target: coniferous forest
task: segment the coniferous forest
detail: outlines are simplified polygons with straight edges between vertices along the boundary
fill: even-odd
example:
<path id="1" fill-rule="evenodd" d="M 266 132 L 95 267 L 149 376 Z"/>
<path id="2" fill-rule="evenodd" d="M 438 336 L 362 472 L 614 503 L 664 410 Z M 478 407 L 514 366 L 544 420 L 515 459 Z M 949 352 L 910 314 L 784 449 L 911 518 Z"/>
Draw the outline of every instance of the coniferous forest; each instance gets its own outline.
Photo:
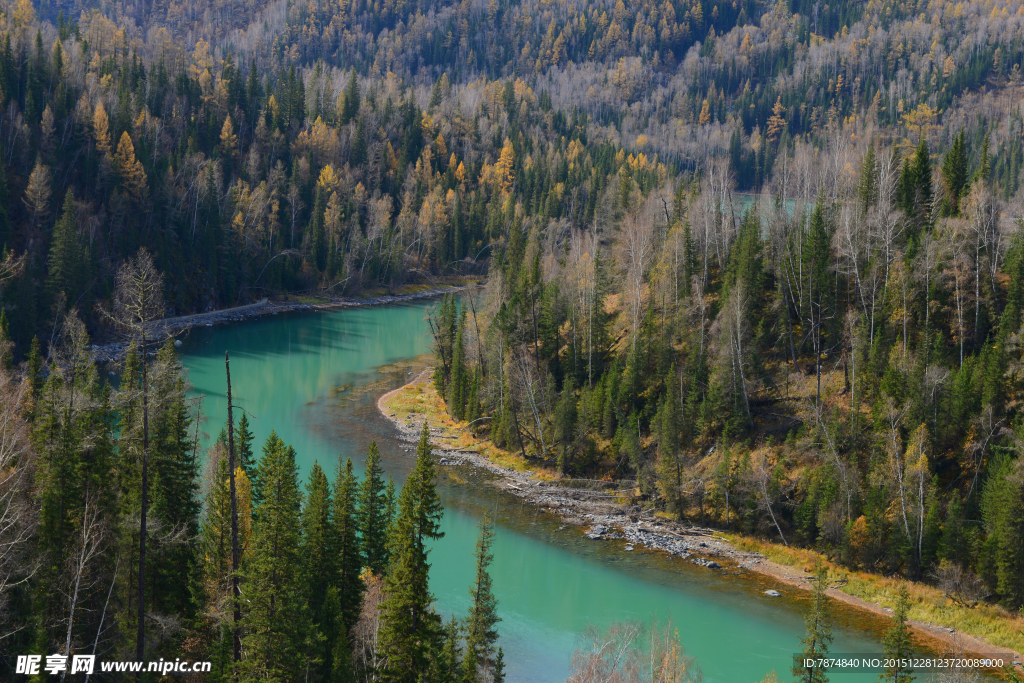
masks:
<path id="1" fill-rule="evenodd" d="M 225 2 L 15 0 L 0 7 L 0 660 L 22 652 L 96 653 L 126 659 L 186 658 L 214 662 L 210 680 L 501 681 L 503 668 L 489 573 L 493 529 L 481 524 L 472 611 L 445 623 L 432 607 L 428 554 L 442 515 L 427 436 L 402 487 L 385 480 L 373 444 L 361 479 L 349 462 L 318 463 L 300 483 L 294 450 L 275 436 L 255 444 L 244 411 L 230 416 L 211 449 L 201 448 L 200 419 L 173 344 L 152 335 L 153 321 L 279 297 L 348 297 L 415 284 L 479 280 L 480 291 L 441 302 L 432 318 L 435 382 L 450 412 L 495 444 L 561 476 L 628 481 L 640 506 L 678 519 L 818 551 L 845 567 L 937 584 L 957 603 L 1024 608 L 1024 213 L 1023 4 L 1018 0 L 814 2 L 807 0 L 576 0 Z M 129 345 L 117 368 L 96 366 L 91 343 L 115 339 Z"/>

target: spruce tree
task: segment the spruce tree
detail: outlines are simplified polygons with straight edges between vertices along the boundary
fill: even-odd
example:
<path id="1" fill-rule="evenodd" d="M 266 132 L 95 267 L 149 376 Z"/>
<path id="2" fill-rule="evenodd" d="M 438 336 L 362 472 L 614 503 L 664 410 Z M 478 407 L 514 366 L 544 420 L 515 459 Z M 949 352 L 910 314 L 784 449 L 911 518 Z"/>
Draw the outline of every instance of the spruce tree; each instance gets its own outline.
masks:
<path id="1" fill-rule="evenodd" d="M 987 130 L 983 139 L 981 152 L 978 167 L 974 176 L 971 182 L 977 182 L 988 183 L 991 172 L 991 163 L 989 154 L 990 138 Z"/>
<path id="2" fill-rule="evenodd" d="M 36 404 L 31 439 L 39 458 L 34 491 L 39 507 L 37 534 L 39 569 L 34 578 L 37 646 L 41 649 L 63 651 L 69 637 L 73 643 L 81 643 L 96 626 L 92 615 L 97 606 L 90 590 L 78 588 L 103 579 L 103 560 L 98 558 L 81 567 L 85 584 L 69 580 L 69 568 L 81 561 L 82 547 L 103 542 L 104 528 L 116 526 L 116 491 L 108 484 L 114 479 L 113 420 L 105 388 L 100 382 L 90 353 L 88 336 L 83 323 L 73 313 L 64 323 L 51 354 L 54 361 Z"/>
<path id="3" fill-rule="evenodd" d="M 245 656 L 237 666 L 240 680 L 292 680 L 296 674 L 296 663 L 308 661 L 302 656 L 309 633 L 308 609 L 304 598 L 302 565 L 300 517 L 302 496 L 299 489 L 294 450 L 286 446 L 273 431 L 265 443 L 261 460 L 257 469 L 263 492 L 255 514 L 251 547 L 242 570 L 245 585 L 244 606 L 247 611 L 243 619 L 244 635 L 242 641 Z"/>
<path id="4" fill-rule="evenodd" d="M 492 683 L 504 683 L 505 679 L 504 670 L 504 660 L 503 649 L 499 647 L 496 656 L 494 670 L 492 677 Z"/>
<path id="5" fill-rule="evenodd" d="M 443 626 L 441 634 L 441 643 L 431 663 L 430 681 L 438 683 L 463 683 L 464 679 L 461 675 L 460 661 L 461 651 L 460 643 L 461 637 L 461 631 L 458 620 L 454 616 Z"/>
<path id="6" fill-rule="evenodd" d="M 480 531 L 474 555 L 476 560 L 476 580 L 470 590 L 472 600 L 466 624 L 467 637 L 463 663 L 463 682 L 468 683 L 487 680 L 488 675 L 494 670 L 495 660 L 495 650 L 494 645 L 498 637 L 496 625 L 500 619 L 497 615 L 497 600 L 493 593 L 489 568 L 494 558 L 491 549 L 494 538 L 493 524 L 488 514 L 484 514 L 479 523 Z"/>
<path id="7" fill-rule="evenodd" d="M 249 422 L 246 414 L 243 410 L 235 431 L 235 444 L 237 463 L 251 480 L 253 471 L 255 467 L 254 455 L 252 445 L 254 438 L 249 426 Z"/>
<path id="8" fill-rule="evenodd" d="M 357 504 L 358 486 L 350 457 L 342 467 L 340 460 L 336 475 L 334 495 L 332 499 L 333 523 L 334 527 L 333 536 L 335 559 L 337 563 L 337 580 L 339 599 L 339 610 L 342 627 L 339 632 L 344 635 L 355 623 L 359 616 L 364 588 L 360 575 L 362 565 L 358 532 Z"/>
<path id="9" fill-rule="evenodd" d="M 914 680 L 913 671 L 907 660 L 912 656 L 909 626 L 907 624 L 907 618 L 910 607 L 910 600 L 908 586 L 904 581 L 900 586 L 896 602 L 893 609 L 892 624 L 883 637 L 883 643 L 885 659 L 893 665 L 887 667 L 879 678 L 879 683 L 909 683 Z"/>
<path id="10" fill-rule="evenodd" d="M 61 217 L 55 225 L 47 265 L 47 293 L 51 301 L 55 301 L 60 294 L 64 294 L 73 302 L 83 293 L 82 268 L 84 264 L 78 237 L 73 194 L 70 189 L 66 194 Z"/>
<path id="11" fill-rule="evenodd" d="M 386 508 L 387 502 L 384 492 L 383 471 L 380 464 L 380 455 L 375 441 L 371 441 L 365 466 L 364 477 L 359 497 L 358 520 L 363 566 L 368 568 L 376 575 L 382 575 L 387 568 L 388 552 L 386 533 L 388 526 Z"/>
<path id="12" fill-rule="evenodd" d="M 559 447 L 557 459 L 559 472 L 564 473 L 570 464 L 570 452 L 576 433 L 576 425 L 577 415 L 576 407 L 577 401 L 574 383 L 570 376 L 564 381 L 561 394 L 555 409 L 555 439 Z"/>
<path id="13" fill-rule="evenodd" d="M 302 534 L 301 555 L 304 565 L 304 581 L 307 607 L 314 635 L 310 639 L 310 649 L 307 661 L 316 663 L 310 666 L 310 680 L 323 681 L 328 679 L 332 670 L 333 644 L 338 632 L 336 610 L 331 609 L 331 603 L 336 601 L 335 586 L 337 582 L 337 557 L 333 543 L 332 510 L 329 485 L 325 473 L 316 461 L 310 471 L 306 500 L 302 515 Z"/>
<path id="14" fill-rule="evenodd" d="M 464 340 L 464 335 L 466 323 L 466 313 L 464 309 L 458 321 L 452 357 L 451 378 L 449 393 L 449 413 L 458 420 L 464 419 L 465 407 L 468 390 L 468 378 Z"/>
<path id="15" fill-rule="evenodd" d="M 356 76 L 355 69 L 352 69 L 344 94 L 344 101 L 343 110 L 341 113 L 341 124 L 346 124 L 352 120 L 357 116 L 361 102 L 359 87 Z"/>
<path id="16" fill-rule="evenodd" d="M 804 667 L 803 662 L 807 659 L 817 659 L 828 656 L 829 648 L 833 638 L 831 628 L 831 616 L 829 606 L 829 599 L 826 593 L 828 578 L 828 569 L 819 563 L 815 569 L 810 606 L 805 618 L 806 636 L 800 640 L 803 646 L 800 656 L 795 659 L 792 672 L 796 680 L 801 683 L 827 683 L 828 679 L 826 669 L 819 667 Z"/>
<path id="17" fill-rule="evenodd" d="M 427 541 L 441 539 L 440 522 L 443 511 L 435 487 L 433 457 L 429 442 L 429 429 L 424 422 L 415 466 L 401 489 L 398 504 L 398 514 L 390 542 L 391 562 L 385 581 L 385 599 L 382 605 L 382 621 L 379 650 L 388 665 L 381 673 L 382 680 L 391 683 L 415 683 L 427 674 L 430 656 L 436 645 L 441 632 L 440 617 L 431 608 L 433 600 L 428 583 Z"/>
<path id="18" fill-rule="evenodd" d="M 676 391 L 676 375 L 674 367 L 666 379 L 666 393 L 655 419 L 656 436 L 658 444 L 659 464 L 659 476 L 665 487 L 665 496 L 674 499 L 677 515 L 682 518 L 683 511 L 682 492 L 682 464 L 679 457 L 680 448 L 679 429 L 682 414 Z"/>
<path id="19" fill-rule="evenodd" d="M 153 408 L 151 416 L 151 461 L 153 472 L 151 510 L 166 528 L 181 530 L 183 539 L 154 536 L 150 552 L 153 559 L 150 595 L 152 609 L 164 613 L 178 614 L 191 619 L 196 613 L 194 584 L 199 578 L 199 559 L 197 552 L 199 501 L 199 466 L 191 427 L 192 421 L 189 408 L 183 369 L 178 359 L 172 339 L 168 339 L 159 352 L 150 376 L 153 395 Z"/>
<path id="20" fill-rule="evenodd" d="M 930 155 L 926 139 L 922 136 L 919 144 L 912 159 L 911 174 L 913 185 L 913 194 L 912 199 L 913 211 L 911 215 L 917 228 L 922 228 L 930 224 L 932 216 L 933 188 Z"/>
<path id="21" fill-rule="evenodd" d="M 944 157 L 941 172 L 946 188 L 946 192 L 941 209 L 942 216 L 957 216 L 960 212 L 960 202 L 968 184 L 968 154 L 964 131 L 962 129 L 955 137 L 949 150 Z"/>
<path id="22" fill-rule="evenodd" d="M 29 383 L 30 399 L 33 405 L 39 400 L 44 385 L 43 362 L 41 350 L 41 345 L 38 336 L 33 336 L 30 347 L 30 351 L 27 360 L 27 378 Z M 35 414 L 34 408 L 32 413 Z"/>

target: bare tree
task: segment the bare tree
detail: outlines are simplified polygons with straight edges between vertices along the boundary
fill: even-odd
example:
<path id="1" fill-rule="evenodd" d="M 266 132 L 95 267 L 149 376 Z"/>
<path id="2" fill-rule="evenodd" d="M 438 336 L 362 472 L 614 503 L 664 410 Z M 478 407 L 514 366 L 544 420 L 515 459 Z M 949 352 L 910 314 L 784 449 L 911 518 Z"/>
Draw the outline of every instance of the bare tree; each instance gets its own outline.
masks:
<path id="1" fill-rule="evenodd" d="M 965 343 L 968 332 L 967 311 L 971 294 L 970 288 L 973 266 L 967 226 L 961 220 L 949 219 L 943 224 L 940 235 L 945 263 L 944 277 L 951 283 L 953 292 L 951 307 L 952 311 L 952 329 L 959 348 L 959 363 L 963 364 Z"/>
<path id="2" fill-rule="evenodd" d="M 775 503 L 772 488 L 773 474 L 766 461 L 766 455 L 762 454 L 749 473 L 753 487 L 758 508 L 768 513 L 784 545 L 789 546 L 774 512 L 773 505 Z"/>
<path id="3" fill-rule="evenodd" d="M 0 367 L 0 641 L 29 626 L 24 619 L 10 618 L 6 606 L 12 589 L 28 580 L 34 573 L 35 567 L 29 555 L 30 543 L 37 519 L 37 509 L 32 494 L 33 475 L 35 468 L 35 457 L 29 443 L 27 426 L 22 415 L 27 391 L 27 383 L 15 383 L 7 370 Z"/>
<path id="4" fill-rule="evenodd" d="M 519 386 L 533 417 L 541 450 L 542 458 L 547 453 L 546 442 L 544 438 L 544 424 L 542 416 L 547 414 L 547 404 L 541 375 L 539 368 L 535 366 L 535 360 L 524 347 L 514 354 L 515 376 L 518 381 Z"/>
<path id="5" fill-rule="evenodd" d="M 150 324 L 162 316 L 164 309 L 163 280 L 148 252 L 143 247 L 136 256 L 127 260 L 120 269 L 116 277 L 112 313 L 104 313 L 122 335 L 138 343 L 141 351 L 142 387 L 140 394 L 142 410 L 141 488 L 139 531 L 138 590 L 138 615 L 136 653 L 136 660 L 141 661 L 144 655 L 145 639 L 145 579 L 148 491 L 149 408 L 148 349 L 150 338 Z"/>
<path id="6" fill-rule="evenodd" d="M 623 222 L 622 231 L 623 240 L 622 265 L 626 278 L 625 282 L 626 300 L 629 308 L 631 329 L 631 348 L 635 344 L 640 332 L 640 324 L 643 313 L 644 295 L 646 288 L 646 274 L 654 255 L 653 228 L 651 221 L 644 215 L 628 214 Z"/>
<path id="7" fill-rule="evenodd" d="M 383 588 L 383 578 L 371 574 L 365 577 L 366 590 L 364 594 L 360 615 L 357 621 L 352 627 L 351 636 L 353 643 L 353 654 L 360 680 L 370 683 L 377 680 L 377 672 L 386 667 L 387 662 L 381 656 L 378 648 L 380 632 L 382 625 L 382 604 L 386 597 Z"/>
<path id="8" fill-rule="evenodd" d="M 90 493 L 86 497 L 82 520 L 81 535 L 73 556 L 69 558 L 69 566 L 71 581 L 69 599 L 68 623 L 64 648 L 64 656 L 70 656 L 72 648 L 72 637 L 76 606 L 77 608 L 80 592 L 90 586 L 83 586 L 83 578 L 88 579 L 88 567 L 101 551 L 106 534 L 105 526 L 101 517 L 100 507 L 95 501 L 96 496 Z M 66 668 L 60 679 L 65 680 Z"/>
<path id="9" fill-rule="evenodd" d="M 671 623 L 646 625 L 638 621 L 613 622 L 605 632 L 591 626 L 582 633 L 572 657 L 571 672 L 566 683 L 697 683 L 702 680 L 702 675 L 693 658 L 686 656 Z"/>
<path id="10" fill-rule="evenodd" d="M 971 569 L 964 569 L 960 564 L 944 560 L 931 572 L 931 576 L 936 582 L 939 588 L 948 599 L 961 606 L 972 607 L 990 595 L 983 582 Z"/>

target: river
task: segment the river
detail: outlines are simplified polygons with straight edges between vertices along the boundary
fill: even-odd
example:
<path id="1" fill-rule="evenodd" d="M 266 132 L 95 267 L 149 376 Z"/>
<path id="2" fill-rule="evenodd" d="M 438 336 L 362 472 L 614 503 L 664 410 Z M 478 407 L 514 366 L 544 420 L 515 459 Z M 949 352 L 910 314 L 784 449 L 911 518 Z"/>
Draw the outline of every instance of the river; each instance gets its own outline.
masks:
<path id="1" fill-rule="evenodd" d="M 696 657 L 707 681 L 718 683 L 755 683 L 773 668 L 784 681 L 804 630 L 802 609 L 805 598 L 783 587 L 782 599 L 762 595 L 771 582 L 751 574 L 727 575 L 653 553 L 623 551 L 621 541 L 587 541 L 579 531 L 480 481 L 487 475 L 466 467 L 440 468 L 439 489 L 445 506 L 444 537 L 431 549 L 431 586 L 441 613 L 463 615 L 468 608 L 477 520 L 489 508 L 498 520 L 492 574 L 502 620 L 499 627 L 509 683 L 545 683 L 566 680 L 577 634 L 588 626 L 626 619 L 671 619 L 688 654 Z M 339 453 L 361 467 L 369 440 L 377 440 L 387 472 L 400 484 L 411 467 L 413 455 L 375 408 L 377 396 L 408 381 L 409 360 L 428 352 L 427 312 L 432 303 L 285 314 L 220 326 L 193 328 L 180 350 L 195 393 L 204 395 L 205 430 L 214 438 L 226 419 L 224 352 L 230 350 L 234 401 L 248 412 L 258 447 L 272 430 L 296 449 L 302 477 L 317 460 L 332 479 Z M 884 621 L 839 606 L 832 653 L 881 653 L 878 637 Z M 843 674 L 844 683 L 874 681 L 878 674 Z"/>

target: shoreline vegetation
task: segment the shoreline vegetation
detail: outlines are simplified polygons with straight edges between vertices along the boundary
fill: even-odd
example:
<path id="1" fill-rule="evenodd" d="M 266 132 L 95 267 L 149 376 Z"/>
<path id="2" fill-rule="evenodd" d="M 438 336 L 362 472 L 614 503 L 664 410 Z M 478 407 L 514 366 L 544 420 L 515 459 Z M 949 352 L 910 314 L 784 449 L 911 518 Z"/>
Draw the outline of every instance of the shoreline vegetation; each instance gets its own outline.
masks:
<path id="1" fill-rule="evenodd" d="M 431 380 L 433 368 L 428 367 L 402 386 L 383 394 L 376 403 L 380 413 L 395 425 L 403 442 L 417 442 L 425 419 L 430 423 L 431 441 L 442 465 L 466 464 L 485 469 L 497 475 L 490 483 L 560 517 L 562 521 L 580 528 L 591 539 L 627 539 L 626 550 L 645 549 L 665 552 L 708 568 L 734 567 L 753 572 L 779 584 L 770 588 L 793 588 L 810 592 L 813 567 L 819 562 L 829 571 L 829 596 L 855 609 L 885 618 L 891 617 L 902 579 L 846 569 L 814 550 L 789 547 L 753 537 L 672 520 L 665 515 L 641 510 L 633 501 L 632 494 L 610 479 L 597 489 L 579 487 L 581 480 L 560 477 L 557 471 L 495 446 L 489 439 L 475 435 L 467 422 L 452 418 Z M 1021 618 L 996 605 L 980 604 L 973 607 L 957 605 L 936 587 L 919 582 L 908 582 L 911 600 L 910 620 L 917 644 L 941 652 L 1005 656 L 1020 671 L 1024 646 L 1024 625 Z M 604 492 L 615 488 L 617 495 Z"/>

